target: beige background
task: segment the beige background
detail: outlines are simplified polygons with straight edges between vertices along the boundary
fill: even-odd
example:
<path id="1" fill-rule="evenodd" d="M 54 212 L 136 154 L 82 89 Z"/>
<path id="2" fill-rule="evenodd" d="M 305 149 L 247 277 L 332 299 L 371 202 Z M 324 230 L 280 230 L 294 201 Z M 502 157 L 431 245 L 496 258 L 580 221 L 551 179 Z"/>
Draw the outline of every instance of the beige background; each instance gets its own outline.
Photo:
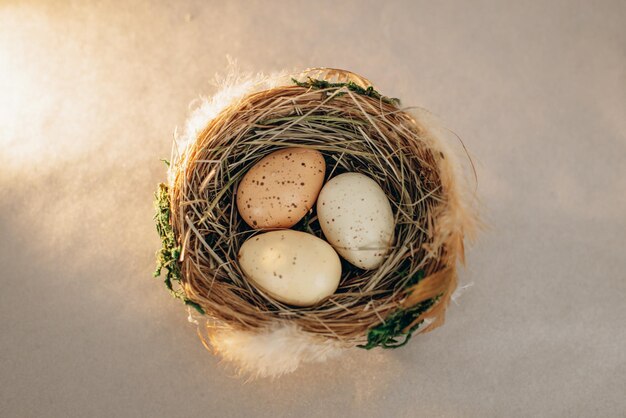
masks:
<path id="1" fill-rule="evenodd" d="M 515 417 L 624 416 L 626 412 L 626 67 L 626 3 L 622 1 L 548 1 L 498 2 L 269 2 L 218 1 L 126 2 L 0 2 L 0 417 L 274 416 Z M 278 381 L 243 382 L 204 350 L 178 301 L 171 299 L 159 281 L 151 278 L 154 252 L 159 243 L 152 222 L 152 191 L 165 174 L 159 158 L 168 156 L 173 128 L 183 123 L 193 98 L 215 91 L 209 81 L 227 66 L 227 53 L 238 59 L 243 69 L 258 71 L 328 66 L 351 69 L 368 77 L 384 92 L 433 111 L 462 136 L 477 163 L 484 216 L 490 227 L 471 250 L 462 281 L 475 284 L 451 310 L 446 326 L 397 351 L 357 352 L 323 365 L 308 366 Z"/>

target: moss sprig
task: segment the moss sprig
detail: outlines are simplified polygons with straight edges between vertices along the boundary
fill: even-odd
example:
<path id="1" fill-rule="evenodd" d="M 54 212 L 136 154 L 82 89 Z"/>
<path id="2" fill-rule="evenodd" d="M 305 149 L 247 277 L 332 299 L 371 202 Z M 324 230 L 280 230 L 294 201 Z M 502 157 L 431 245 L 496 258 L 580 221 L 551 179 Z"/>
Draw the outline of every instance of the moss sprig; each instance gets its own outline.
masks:
<path id="1" fill-rule="evenodd" d="M 422 314 L 427 311 L 438 301 L 439 296 L 422 302 L 408 309 L 400 309 L 389 315 L 382 324 L 372 328 L 368 332 L 366 344 L 356 346 L 368 350 L 379 346 L 385 349 L 393 349 L 401 347 L 407 344 L 415 331 L 421 326 L 424 321 L 420 321 L 410 328 L 406 333 L 402 331 Z"/>
<path id="2" fill-rule="evenodd" d="M 300 87 L 319 89 L 338 89 L 344 87 L 353 92 L 376 99 L 395 106 L 399 106 L 401 101 L 397 98 L 393 98 L 385 96 L 381 94 L 371 86 L 363 87 L 352 81 L 335 83 L 323 80 L 307 77 L 307 81 L 300 81 L 294 78 L 292 78 L 293 83 Z M 339 92 L 334 96 L 338 97 L 346 93 Z"/>
<path id="3" fill-rule="evenodd" d="M 400 309 L 394 312 L 387 317 L 384 322 L 368 331 L 368 342 L 364 345 L 358 345 L 359 348 L 363 348 L 368 350 L 379 346 L 386 349 L 401 347 L 408 343 L 413 333 L 422 325 L 423 321 L 420 321 L 410 328 L 408 332 L 402 332 L 406 327 L 413 323 L 415 319 L 428 310 L 438 301 L 438 298 L 433 298 L 422 302 L 408 309 Z M 424 270 L 420 269 L 408 279 L 404 285 L 404 288 L 410 288 L 417 284 L 424 278 L 425 274 Z M 402 274 L 407 275 L 404 271 Z M 400 341 L 397 339 L 404 338 Z"/>
<path id="4" fill-rule="evenodd" d="M 156 257 L 157 261 L 154 277 L 159 277 L 164 269 L 166 270 L 165 275 L 164 282 L 167 288 L 174 297 L 182 300 L 187 305 L 192 307 L 202 314 L 204 314 L 204 310 L 196 303 L 187 298 L 184 293 L 180 288 L 174 288 L 174 282 L 180 283 L 182 275 L 179 260 L 181 252 L 181 246 L 177 243 L 174 232 L 170 223 L 171 211 L 168 185 L 161 183 L 155 193 L 155 218 L 156 228 L 162 243 L 161 249 L 157 251 Z"/>

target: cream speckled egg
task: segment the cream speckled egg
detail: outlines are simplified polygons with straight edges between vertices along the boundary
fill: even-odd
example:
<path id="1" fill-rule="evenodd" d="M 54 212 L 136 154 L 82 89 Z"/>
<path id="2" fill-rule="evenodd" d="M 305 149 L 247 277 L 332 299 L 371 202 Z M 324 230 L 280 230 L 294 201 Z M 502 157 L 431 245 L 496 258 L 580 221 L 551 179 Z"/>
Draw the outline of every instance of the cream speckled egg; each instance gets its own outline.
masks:
<path id="1" fill-rule="evenodd" d="M 339 257 L 335 251 L 327 242 L 310 234 L 292 230 L 278 230 L 255 235 L 245 241 L 241 247 L 238 256 L 240 266 L 246 278 L 275 299 L 284 303 L 297 306 L 310 306 L 333 294 L 337 289 L 341 275 L 341 263 Z"/>
<path id="2" fill-rule="evenodd" d="M 317 202 L 317 213 L 321 227 L 328 242 L 336 249 L 339 254 L 352 264 L 363 269 L 373 269 L 381 265 L 392 244 L 395 225 L 392 209 L 386 194 L 374 180 L 362 174 L 352 172 L 339 175 L 333 178 L 326 183 L 320 193 Z"/>
<path id="3" fill-rule="evenodd" d="M 325 169 L 325 164 L 323 156 L 319 151 L 303 148 L 286 148 L 274 152 L 263 158 L 248 171 L 239 184 L 237 192 L 237 208 L 244 221 L 253 228 L 259 229 L 288 228 L 296 224 L 313 206 L 324 181 Z"/>

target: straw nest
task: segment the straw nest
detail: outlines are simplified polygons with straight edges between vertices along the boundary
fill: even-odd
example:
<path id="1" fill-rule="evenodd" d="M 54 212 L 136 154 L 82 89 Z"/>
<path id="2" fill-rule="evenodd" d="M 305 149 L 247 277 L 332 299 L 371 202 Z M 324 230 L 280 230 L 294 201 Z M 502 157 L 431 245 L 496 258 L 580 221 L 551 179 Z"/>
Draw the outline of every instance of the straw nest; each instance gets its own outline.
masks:
<path id="1" fill-rule="evenodd" d="M 160 268 L 167 269 L 166 285 L 178 296 L 216 324 L 236 330 L 259 332 L 281 323 L 288 323 L 309 334 L 335 341 L 345 347 L 395 347 L 406 343 L 414 331 L 430 331 L 443 323 L 446 308 L 457 285 L 457 260 L 463 258 L 463 237 L 472 227 L 472 216 L 464 202 L 456 163 L 441 140 L 415 116 L 399 106 L 399 101 L 380 95 L 366 79 L 346 71 L 324 69 L 310 71 L 282 85 L 247 94 L 225 108 L 205 126 L 177 161 L 172 162 L 170 184 L 161 186 L 158 196 L 157 225 L 164 243 L 159 255 Z M 294 307 L 278 302 L 246 280 L 237 262 L 238 249 L 245 240 L 258 232 L 247 226 L 238 213 L 235 202 L 239 179 L 258 161 L 271 152 L 286 147 L 304 147 L 319 150 L 326 158 L 326 179 L 346 171 L 361 172 L 375 180 L 388 195 L 395 217 L 395 240 L 391 252 L 379 268 L 367 272 L 344 262 L 340 285 L 335 294 L 312 307 Z M 293 228 L 323 237 L 314 208 Z"/>

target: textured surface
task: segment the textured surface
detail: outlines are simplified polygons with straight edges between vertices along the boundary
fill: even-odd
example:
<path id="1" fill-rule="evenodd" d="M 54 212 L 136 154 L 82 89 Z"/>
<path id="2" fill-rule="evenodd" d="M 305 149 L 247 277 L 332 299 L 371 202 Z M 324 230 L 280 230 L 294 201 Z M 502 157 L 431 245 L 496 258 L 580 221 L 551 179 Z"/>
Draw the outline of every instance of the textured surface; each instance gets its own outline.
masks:
<path id="1" fill-rule="evenodd" d="M 626 259 L 624 255 L 626 212 L 626 4 L 618 1 L 490 2 L 365 2 L 294 3 L 264 2 L 121 2 L 115 3 L 5 2 L 0 3 L 0 406 L 0 416 L 323 416 L 473 417 L 478 416 L 620 416 L 626 412 Z M 165 176 L 160 157 L 169 155 L 172 128 L 183 123 L 189 103 L 199 94 L 215 91 L 208 81 L 226 66 L 226 53 L 238 58 L 243 69 L 265 71 L 323 65 L 350 69 L 371 78 L 384 93 L 433 110 L 461 135 L 476 161 L 488 229 L 468 255 L 469 266 L 461 280 L 475 284 L 449 312 L 447 325 L 399 350 L 362 352 L 303 369 L 277 381 L 242 382 L 205 352 L 180 305 L 150 275 L 158 242 L 152 221 L 152 189 Z"/>

